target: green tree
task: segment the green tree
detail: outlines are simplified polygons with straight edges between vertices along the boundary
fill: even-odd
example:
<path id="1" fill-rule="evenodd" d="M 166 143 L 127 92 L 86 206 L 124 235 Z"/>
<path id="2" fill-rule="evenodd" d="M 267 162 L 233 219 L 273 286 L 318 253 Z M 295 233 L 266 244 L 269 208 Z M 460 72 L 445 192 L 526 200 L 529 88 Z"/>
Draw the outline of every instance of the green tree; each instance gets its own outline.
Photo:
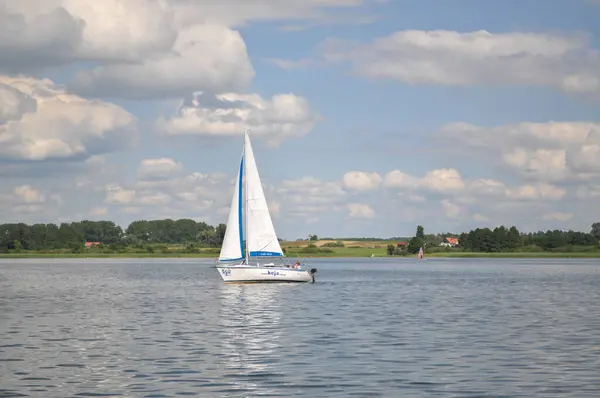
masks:
<path id="1" fill-rule="evenodd" d="M 386 250 L 387 254 L 390 256 L 395 255 L 396 246 L 392 244 L 388 244 Z"/>
<path id="2" fill-rule="evenodd" d="M 425 241 L 425 237 L 424 230 L 423 226 L 419 225 L 418 225 L 416 230 L 416 234 L 415 237 L 420 239 L 423 243 Z"/>
<path id="3" fill-rule="evenodd" d="M 418 237 L 414 237 L 409 240 L 407 250 L 409 253 L 414 254 L 418 253 L 419 249 L 424 246 L 424 240 Z"/>
<path id="4" fill-rule="evenodd" d="M 515 249 L 521 246 L 522 246 L 521 238 L 519 232 L 515 226 L 512 226 L 508 231 L 506 238 L 506 245 L 508 249 Z"/>
<path id="5" fill-rule="evenodd" d="M 596 240 L 600 240 L 600 222 L 596 222 L 592 224 L 590 233 Z"/>
<path id="6" fill-rule="evenodd" d="M 13 247 L 16 252 L 20 252 L 22 248 L 21 242 L 19 240 L 15 240 L 14 242 L 13 240 Z"/>

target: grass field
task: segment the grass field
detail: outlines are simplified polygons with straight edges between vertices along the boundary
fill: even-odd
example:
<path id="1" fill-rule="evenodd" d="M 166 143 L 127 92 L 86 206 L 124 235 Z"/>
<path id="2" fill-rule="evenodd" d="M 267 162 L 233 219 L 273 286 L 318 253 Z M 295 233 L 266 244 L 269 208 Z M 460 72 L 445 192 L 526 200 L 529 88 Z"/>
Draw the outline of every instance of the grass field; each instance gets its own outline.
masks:
<path id="1" fill-rule="evenodd" d="M 218 258 L 219 248 L 204 248 L 192 253 L 184 252 L 184 245 L 156 245 L 157 250 L 152 253 L 142 250 L 127 249 L 122 252 L 112 252 L 108 250 L 87 249 L 80 253 L 73 253 L 66 250 L 56 251 L 26 251 L 7 253 L 0 253 L 0 258 L 150 258 Z M 282 242 L 281 246 L 286 250 L 286 256 L 293 258 L 343 258 L 378 257 L 387 257 L 387 245 L 396 241 L 342 241 L 343 246 L 336 246 L 338 241 L 332 240 L 319 240 L 311 243 L 315 246 L 308 247 L 309 241 L 298 241 Z M 424 256 L 438 258 L 600 258 L 600 251 L 580 252 L 512 252 L 490 253 L 478 253 L 454 251 L 426 251 Z M 415 254 L 404 257 L 415 257 Z"/>

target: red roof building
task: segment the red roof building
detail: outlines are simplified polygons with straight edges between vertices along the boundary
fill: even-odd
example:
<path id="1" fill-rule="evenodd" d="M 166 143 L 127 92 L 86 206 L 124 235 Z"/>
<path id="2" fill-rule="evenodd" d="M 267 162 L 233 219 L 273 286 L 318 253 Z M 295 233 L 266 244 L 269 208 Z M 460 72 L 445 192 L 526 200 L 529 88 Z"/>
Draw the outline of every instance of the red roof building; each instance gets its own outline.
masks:
<path id="1" fill-rule="evenodd" d="M 446 237 L 442 243 L 441 242 L 440 246 L 453 247 L 458 246 L 459 243 L 457 238 L 451 237 Z"/>

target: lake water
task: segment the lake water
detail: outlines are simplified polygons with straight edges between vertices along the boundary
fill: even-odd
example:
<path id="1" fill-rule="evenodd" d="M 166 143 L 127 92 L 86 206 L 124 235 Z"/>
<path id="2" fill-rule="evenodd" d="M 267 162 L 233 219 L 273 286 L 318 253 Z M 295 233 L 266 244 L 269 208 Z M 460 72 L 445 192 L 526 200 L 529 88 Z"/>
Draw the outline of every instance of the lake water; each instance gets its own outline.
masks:
<path id="1" fill-rule="evenodd" d="M 600 265 L 598 260 L 580 260 L 396 259 L 310 260 L 307 265 L 318 268 L 317 283 L 296 285 L 225 285 L 208 261 L 195 259 L 61 260 L 0 260 L 0 397 L 176 397 L 187 396 L 214 397 L 482 397 L 600 397 Z"/>

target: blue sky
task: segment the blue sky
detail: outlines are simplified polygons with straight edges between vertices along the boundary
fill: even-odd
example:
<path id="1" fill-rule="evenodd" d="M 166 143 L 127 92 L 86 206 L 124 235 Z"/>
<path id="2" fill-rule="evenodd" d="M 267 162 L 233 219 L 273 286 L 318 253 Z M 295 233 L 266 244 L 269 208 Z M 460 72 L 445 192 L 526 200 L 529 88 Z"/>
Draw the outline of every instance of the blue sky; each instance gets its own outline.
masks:
<path id="1" fill-rule="evenodd" d="M 112 219 L 124 225 L 135 219 L 192 218 L 213 223 L 225 222 L 245 126 L 250 127 L 257 160 L 278 233 L 291 239 L 313 233 L 331 236 L 399 236 L 412 234 L 417 224 L 423 224 L 428 232 L 463 231 L 482 226 L 513 225 L 527 231 L 550 228 L 587 230 L 600 216 L 600 209 L 594 205 L 600 197 L 600 51 L 600 3 L 592 1 L 377 1 L 371 0 L 207 1 L 200 3 L 168 0 L 162 8 L 157 0 L 113 0 L 86 7 L 86 1 L 41 1 L 34 7 L 9 1 L 0 1 L 0 77 L 0 221 L 55 222 L 85 219 Z"/>

